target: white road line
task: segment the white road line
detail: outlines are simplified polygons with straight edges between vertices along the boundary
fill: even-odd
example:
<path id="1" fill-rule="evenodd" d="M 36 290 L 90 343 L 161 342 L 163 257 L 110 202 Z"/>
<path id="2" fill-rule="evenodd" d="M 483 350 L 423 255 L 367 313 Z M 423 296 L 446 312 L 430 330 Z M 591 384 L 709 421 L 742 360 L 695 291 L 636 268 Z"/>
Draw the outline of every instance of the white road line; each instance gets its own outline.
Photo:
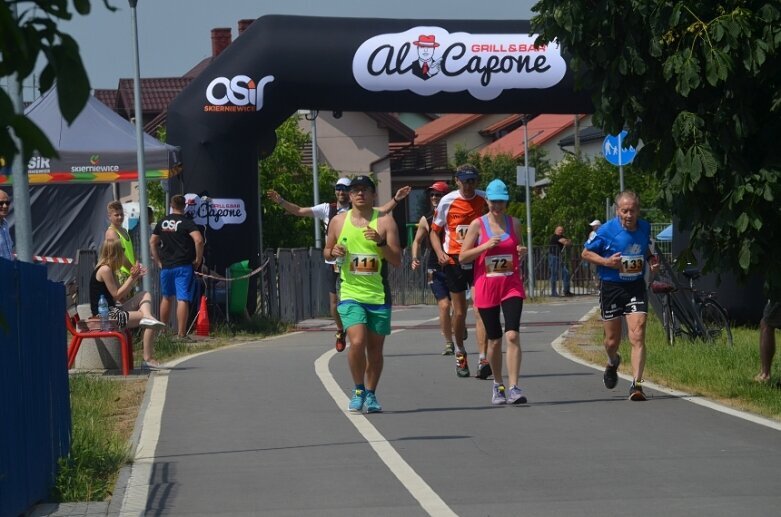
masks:
<path id="1" fill-rule="evenodd" d="M 695 404 L 739 418 L 777 430 L 781 431 L 781 423 L 753 414 L 737 410 L 704 398 L 656 384 L 648 381 L 644 381 L 644 385 L 650 388 L 682 399 Z M 580 358 L 569 352 L 564 346 L 564 341 L 570 331 L 568 329 L 550 344 L 556 352 L 570 360 L 597 370 L 602 371 L 603 366 L 595 365 Z M 594 307 L 578 321 L 583 322 L 590 320 L 593 315 L 599 311 L 599 307 Z M 631 376 L 619 373 L 621 378 L 630 382 L 633 380 Z"/>
<path id="2" fill-rule="evenodd" d="M 350 413 L 346 410 L 349 400 L 331 374 L 328 365 L 331 358 L 336 354 L 335 350 L 330 350 L 315 360 L 315 370 L 326 390 L 333 399 L 338 407 L 366 440 L 379 457 L 413 497 L 418 501 L 423 509 L 431 516 L 453 516 L 457 515 L 419 475 L 410 467 L 384 437 L 369 421 L 366 416 Z"/>
<path id="3" fill-rule="evenodd" d="M 164 370 L 152 374 L 151 390 L 148 406 L 144 409 L 143 422 L 130 473 L 119 512 L 120 517 L 145 516 L 151 483 L 155 454 L 161 430 L 161 423 L 165 402 L 169 372 Z M 185 361 L 202 355 L 235 347 L 245 346 L 254 342 L 239 343 L 201 352 L 176 359 L 165 363 L 166 367 L 172 368 Z M 269 341 L 298 334 L 302 332 L 292 332 L 262 339 L 257 341 Z"/>

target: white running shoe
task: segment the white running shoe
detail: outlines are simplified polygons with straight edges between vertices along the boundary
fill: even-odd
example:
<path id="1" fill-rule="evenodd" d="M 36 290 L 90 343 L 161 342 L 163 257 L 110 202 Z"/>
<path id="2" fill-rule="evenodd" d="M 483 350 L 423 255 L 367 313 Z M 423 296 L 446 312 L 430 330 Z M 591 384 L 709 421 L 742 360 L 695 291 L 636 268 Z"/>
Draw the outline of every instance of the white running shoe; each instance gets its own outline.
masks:
<path id="1" fill-rule="evenodd" d="M 166 325 L 162 322 L 154 318 L 149 317 L 145 317 L 140 320 L 139 325 L 140 327 L 144 328 L 157 329 L 161 329 L 166 328 Z"/>

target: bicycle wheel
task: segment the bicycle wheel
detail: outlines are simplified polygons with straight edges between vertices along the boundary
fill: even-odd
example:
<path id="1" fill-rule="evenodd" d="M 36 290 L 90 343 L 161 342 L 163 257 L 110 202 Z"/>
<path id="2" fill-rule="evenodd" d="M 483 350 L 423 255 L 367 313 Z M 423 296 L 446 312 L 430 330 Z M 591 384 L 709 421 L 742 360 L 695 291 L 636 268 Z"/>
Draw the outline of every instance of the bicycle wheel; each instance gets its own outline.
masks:
<path id="1" fill-rule="evenodd" d="M 662 323 L 669 346 L 673 346 L 675 341 L 675 319 L 669 299 L 669 296 L 664 296 L 662 304 Z"/>
<path id="2" fill-rule="evenodd" d="M 715 300 L 709 299 L 705 299 L 700 306 L 700 316 L 704 325 L 705 339 L 716 344 L 722 343 L 728 346 L 733 346 L 733 340 L 730 326 L 727 315 L 726 310 L 718 304 Z"/>

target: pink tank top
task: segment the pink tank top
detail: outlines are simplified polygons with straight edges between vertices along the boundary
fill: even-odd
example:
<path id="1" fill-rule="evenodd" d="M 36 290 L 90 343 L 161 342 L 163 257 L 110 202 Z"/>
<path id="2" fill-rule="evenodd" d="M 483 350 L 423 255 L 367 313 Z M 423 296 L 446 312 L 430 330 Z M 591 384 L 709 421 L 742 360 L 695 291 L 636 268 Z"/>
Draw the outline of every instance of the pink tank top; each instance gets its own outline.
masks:
<path id="1" fill-rule="evenodd" d="M 474 284 L 475 288 L 474 305 L 479 308 L 488 308 L 500 305 L 503 300 L 514 297 L 526 298 L 522 278 L 519 271 L 519 260 L 517 252 L 519 241 L 514 230 L 513 218 L 506 216 L 506 230 L 497 246 L 481 254 L 475 261 L 474 276 Z M 480 217 L 481 228 L 477 246 L 487 242 L 491 236 L 488 215 Z"/>

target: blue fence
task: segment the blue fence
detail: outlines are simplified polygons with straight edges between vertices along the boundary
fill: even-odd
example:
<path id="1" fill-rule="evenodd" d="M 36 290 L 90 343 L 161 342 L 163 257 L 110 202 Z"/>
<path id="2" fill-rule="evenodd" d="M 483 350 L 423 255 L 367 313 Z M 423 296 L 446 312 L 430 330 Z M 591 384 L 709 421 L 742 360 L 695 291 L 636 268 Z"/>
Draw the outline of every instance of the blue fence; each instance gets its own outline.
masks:
<path id="1" fill-rule="evenodd" d="M 69 452 L 71 421 L 68 378 L 66 362 L 65 309 L 64 285 L 47 281 L 45 266 L 0 259 L 0 369 L 0 516 L 16 516 L 47 497 L 54 483 L 59 458 L 65 456 Z"/>

